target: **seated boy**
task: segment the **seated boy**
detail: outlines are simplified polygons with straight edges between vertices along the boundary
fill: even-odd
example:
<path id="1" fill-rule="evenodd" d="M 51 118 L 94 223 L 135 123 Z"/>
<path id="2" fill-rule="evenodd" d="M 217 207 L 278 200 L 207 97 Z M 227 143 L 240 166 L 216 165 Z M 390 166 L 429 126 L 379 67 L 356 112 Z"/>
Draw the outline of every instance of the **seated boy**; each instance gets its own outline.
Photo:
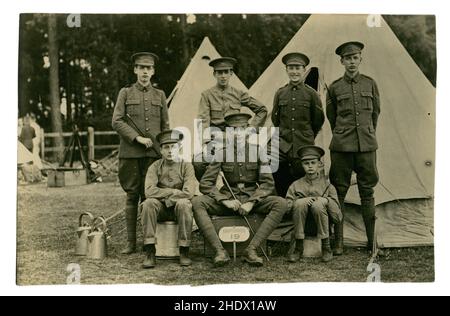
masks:
<path id="1" fill-rule="evenodd" d="M 295 228 L 295 235 L 296 243 L 294 252 L 288 256 L 288 261 L 293 263 L 299 260 L 303 252 L 303 241 L 305 237 L 305 224 L 308 212 L 311 212 L 317 226 L 317 238 L 322 239 L 322 260 L 325 262 L 332 260 L 333 254 L 330 246 L 329 233 L 329 216 L 334 223 L 339 223 L 342 219 L 342 214 L 340 210 L 336 189 L 329 182 L 319 171 L 321 164 L 320 158 L 325 154 L 324 149 L 312 145 L 302 147 L 297 151 L 306 174 L 304 177 L 291 184 L 286 197 L 289 209 L 292 211 Z"/>
<path id="2" fill-rule="evenodd" d="M 192 204 L 190 200 L 193 198 L 197 184 L 192 164 L 179 160 L 181 148 L 180 142 L 184 136 L 178 131 L 174 130 L 170 130 L 161 133 L 157 136 L 157 140 L 160 145 L 162 158 L 151 165 L 147 172 L 145 184 L 145 193 L 146 199 L 142 205 L 142 209 L 141 220 L 143 229 L 144 243 L 144 250 L 146 253 L 146 258 L 142 267 L 146 269 L 155 267 L 156 263 L 155 255 L 156 233 L 157 222 L 161 221 L 176 220 L 179 226 L 178 239 L 178 243 L 180 250 L 180 262 L 181 266 L 188 266 L 192 264 L 188 254 L 191 241 L 191 235 L 193 220 Z"/>

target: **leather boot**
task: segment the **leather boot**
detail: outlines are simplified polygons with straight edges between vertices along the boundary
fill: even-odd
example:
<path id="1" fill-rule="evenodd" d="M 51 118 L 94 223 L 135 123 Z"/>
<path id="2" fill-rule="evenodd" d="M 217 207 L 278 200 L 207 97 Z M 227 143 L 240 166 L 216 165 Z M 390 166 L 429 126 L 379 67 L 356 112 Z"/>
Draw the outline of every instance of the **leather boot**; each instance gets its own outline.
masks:
<path id="1" fill-rule="evenodd" d="M 361 202 L 361 206 L 364 224 L 365 224 L 366 234 L 368 242 L 367 247 L 368 250 L 371 251 L 377 247 L 375 243 L 376 243 L 376 240 L 374 240 L 375 232 L 375 223 L 376 219 L 375 214 L 375 205 L 373 197 L 372 199 L 362 200 Z"/>
<path id="2" fill-rule="evenodd" d="M 339 201 L 341 209 L 342 215 L 343 213 L 343 218 L 341 222 L 334 225 L 334 239 L 335 237 L 334 243 L 333 255 L 339 256 L 343 254 L 344 250 L 344 245 L 343 241 L 344 235 L 344 219 L 345 197 L 339 197 Z"/>
<path id="3" fill-rule="evenodd" d="M 155 245 L 145 245 L 144 248 L 146 255 L 146 257 L 143 263 L 143 268 L 146 269 L 150 269 L 155 267 L 156 265 L 156 252 Z"/>
<path id="4" fill-rule="evenodd" d="M 256 248 L 250 246 L 244 251 L 243 256 L 244 256 L 244 260 L 252 266 L 259 267 L 263 266 L 264 262 L 263 258 L 259 256 L 258 255 L 256 249 Z"/>
<path id="5" fill-rule="evenodd" d="M 288 262 L 293 263 L 295 263 L 299 261 L 303 254 L 304 247 L 303 246 L 303 241 L 302 239 L 298 239 L 295 241 L 295 245 L 294 250 L 291 254 L 288 255 Z"/>
<path id="6" fill-rule="evenodd" d="M 189 257 L 189 247 L 181 247 L 179 248 L 180 252 L 180 265 L 186 267 L 191 265 L 192 263 L 191 259 Z"/>
<path id="7" fill-rule="evenodd" d="M 128 207 L 126 210 L 126 217 L 127 239 L 127 244 L 125 248 L 121 251 L 121 254 L 128 255 L 136 252 L 136 236 L 137 214 L 137 208 L 133 207 L 134 208 Z"/>
<path id="8" fill-rule="evenodd" d="M 281 221 L 284 215 L 287 210 L 287 204 L 285 205 L 282 203 L 277 203 L 266 217 L 263 222 L 260 226 L 247 248 L 244 252 L 244 260 L 251 265 L 255 266 L 259 266 L 263 265 L 263 258 L 259 257 L 257 253 L 256 248 L 257 250 L 265 239 L 274 231 Z"/>
<path id="9" fill-rule="evenodd" d="M 327 239 L 322 239 L 322 261 L 324 262 L 328 262 L 332 260 L 333 256 L 332 250 L 331 249 L 330 242 L 329 238 L 325 238 Z"/>
<path id="10" fill-rule="evenodd" d="M 230 259 L 229 255 L 226 250 L 222 247 L 221 249 L 216 249 L 216 253 L 214 258 L 213 259 L 213 263 L 215 267 L 222 267 L 226 265 L 230 262 L 231 259 Z"/>
<path id="11" fill-rule="evenodd" d="M 195 220 L 203 235 L 205 239 L 214 250 L 215 252 L 215 256 L 213 259 L 213 263 L 215 267 L 220 267 L 224 266 L 230 262 L 230 258 L 228 254 L 224 248 L 218 236 L 210 218 L 206 212 L 195 211 L 194 216 Z"/>

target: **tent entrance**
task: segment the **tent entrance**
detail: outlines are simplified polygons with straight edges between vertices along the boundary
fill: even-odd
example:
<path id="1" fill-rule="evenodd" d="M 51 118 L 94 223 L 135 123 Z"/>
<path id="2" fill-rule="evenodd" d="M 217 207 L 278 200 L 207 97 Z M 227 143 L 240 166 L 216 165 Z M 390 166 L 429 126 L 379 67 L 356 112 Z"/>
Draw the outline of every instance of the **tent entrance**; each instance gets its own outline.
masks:
<path id="1" fill-rule="evenodd" d="M 309 70 L 304 81 L 304 83 L 311 87 L 317 91 L 319 90 L 319 71 L 317 67 L 313 67 L 309 69 Z"/>

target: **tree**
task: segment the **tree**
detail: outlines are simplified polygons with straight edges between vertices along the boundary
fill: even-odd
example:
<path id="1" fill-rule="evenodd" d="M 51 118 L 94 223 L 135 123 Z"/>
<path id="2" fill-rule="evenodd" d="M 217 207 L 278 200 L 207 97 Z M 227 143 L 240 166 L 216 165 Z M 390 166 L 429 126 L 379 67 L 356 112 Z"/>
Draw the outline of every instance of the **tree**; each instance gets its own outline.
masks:
<path id="1" fill-rule="evenodd" d="M 54 146 L 60 150 L 55 153 L 55 157 L 62 155 L 62 149 L 64 145 L 62 134 L 62 124 L 60 108 L 59 78 L 59 55 L 57 33 L 57 17 L 54 15 L 48 15 L 48 50 L 50 66 L 49 69 L 49 85 L 51 109 L 52 127 L 53 132 L 59 133 L 59 136 L 54 138 Z"/>

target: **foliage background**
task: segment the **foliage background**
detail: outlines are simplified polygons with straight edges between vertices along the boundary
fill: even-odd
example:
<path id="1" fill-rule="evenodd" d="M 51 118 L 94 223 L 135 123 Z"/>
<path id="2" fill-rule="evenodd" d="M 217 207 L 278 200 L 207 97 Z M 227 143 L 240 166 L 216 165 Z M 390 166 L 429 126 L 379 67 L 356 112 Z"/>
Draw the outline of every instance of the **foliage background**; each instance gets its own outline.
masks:
<path id="1" fill-rule="evenodd" d="M 307 19 L 309 15 L 214 14 L 188 15 L 181 14 L 137 15 L 128 14 L 108 15 L 81 14 L 81 28 L 68 28 L 66 22 L 67 14 L 56 15 L 56 39 L 59 55 L 59 93 L 63 109 L 66 113 L 62 121 L 62 130 L 69 131 L 74 121 L 83 129 L 88 125 L 93 125 L 98 130 L 111 130 L 110 123 L 115 100 L 120 87 L 135 81 L 130 62 L 130 55 L 137 51 L 152 51 L 162 57 L 153 80 L 154 84 L 169 95 L 204 37 L 208 36 L 221 55 L 238 58 L 237 75 L 249 88 Z M 49 14 L 22 14 L 20 20 L 19 55 L 19 117 L 35 112 L 39 124 L 47 131 L 52 131 L 49 74 L 49 55 L 48 24 Z M 435 16 L 383 16 L 407 50 L 433 85 L 436 85 L 436 49 Z"/>

